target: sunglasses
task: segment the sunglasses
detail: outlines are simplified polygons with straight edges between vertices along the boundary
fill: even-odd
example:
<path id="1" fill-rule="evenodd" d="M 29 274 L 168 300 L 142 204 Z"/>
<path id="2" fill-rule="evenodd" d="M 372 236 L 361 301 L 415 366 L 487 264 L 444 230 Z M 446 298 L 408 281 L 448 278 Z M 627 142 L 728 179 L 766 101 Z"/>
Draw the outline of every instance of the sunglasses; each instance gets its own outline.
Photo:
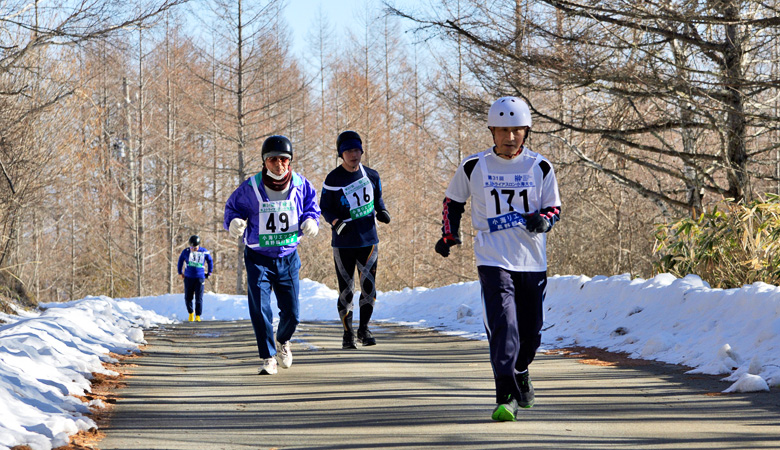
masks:
<path id="1" fill-rule="evenodd" d="M 267 158 L 266 157 L 266 161 L 270 161 L 272 163 L 280 162 L 284 163 L 289 162 L 290 158 L 289 157 L 281 156 L 272 156 Z"/>

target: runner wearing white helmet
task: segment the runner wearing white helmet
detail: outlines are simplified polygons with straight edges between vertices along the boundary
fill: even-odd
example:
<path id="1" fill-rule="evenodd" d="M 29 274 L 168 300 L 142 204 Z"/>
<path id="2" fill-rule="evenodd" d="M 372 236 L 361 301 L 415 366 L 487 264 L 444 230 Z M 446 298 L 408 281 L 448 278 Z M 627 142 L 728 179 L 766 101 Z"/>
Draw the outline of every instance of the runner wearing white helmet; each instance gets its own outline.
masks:
<path id="1" fill-rule="evenodd" d="M 546 234 L 559 219 L 561 203 L 555 173 L 549 160 L 524 146 L 532 125 L 530 110 L 524 101 L 516 97 L 501 97 L 493 103 L 488 113 L 488 124 L 495 146 L 465 158 L 459 166 L 445 193 L 443 212 L 442 238 L 436 243 L 435 250 L 445 258 L 449 255 L 451 247 L 461 243 L 458 231 L 466 200 L 471 199 L 472 223 L 476 233 L 474 248 L 484 304 L 484 317 L 496 387 L 496 405 L 491 419 L 501 421 L 516 420 L 519 407 L 530 408 L 534 403 L 534 393 L 528 369 L 540 344 L 543 319 L 543 302 L 547 286 Z"/>

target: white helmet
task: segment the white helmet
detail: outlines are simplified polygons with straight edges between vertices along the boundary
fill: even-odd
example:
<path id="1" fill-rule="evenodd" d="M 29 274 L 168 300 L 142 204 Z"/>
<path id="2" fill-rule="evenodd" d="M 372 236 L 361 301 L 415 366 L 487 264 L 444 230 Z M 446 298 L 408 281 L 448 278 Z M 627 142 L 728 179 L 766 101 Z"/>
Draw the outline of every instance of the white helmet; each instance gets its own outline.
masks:
<path id="1" fill-rule="evenodd" d="M 510 96 L 500 98 L 493 103 L 488 112 L 488 121 L 487 126 L 492 127 L 531 127 L 532 123 L 531 114 L 527 104 L 519 98 Z"/>

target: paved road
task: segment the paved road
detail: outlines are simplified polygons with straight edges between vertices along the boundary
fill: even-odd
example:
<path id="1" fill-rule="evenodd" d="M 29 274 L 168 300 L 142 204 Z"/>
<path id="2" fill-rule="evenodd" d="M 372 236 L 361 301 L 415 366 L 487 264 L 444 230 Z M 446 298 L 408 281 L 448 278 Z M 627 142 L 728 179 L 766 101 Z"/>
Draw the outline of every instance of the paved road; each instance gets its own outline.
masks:
<path id="1" fill-rule="evenodd" d="M 379 345 L 350 351 L 340 350 L 341 334 L 339 323 L 305 323 L 300 326 L 293 342 L 294 366 L 273 376 L 256 376 L 259 363 L 250 323 L 245 321 L 187 323 L 149 332 L 145 356 L 137 359 L 118 402 L 105 439 L 98 444 L 101 449 L 199 449 L 496 449 L 500 448 L 555 449 L 780 449 L 780 395 L 776 393 L 717 395 L 729 385 L 711 377 L 685 375 L 679 367 L 655 364 L 636 367 L 599 367 L 556 355 L 540 355 L 531 370 L 537 393 L 537 406 L 521 412 L 520 422 L 492 423 L 493 387 L 486 342 L 466 340 L 429 331 L 412 330 L 395 326 L 374 328 Z"/>

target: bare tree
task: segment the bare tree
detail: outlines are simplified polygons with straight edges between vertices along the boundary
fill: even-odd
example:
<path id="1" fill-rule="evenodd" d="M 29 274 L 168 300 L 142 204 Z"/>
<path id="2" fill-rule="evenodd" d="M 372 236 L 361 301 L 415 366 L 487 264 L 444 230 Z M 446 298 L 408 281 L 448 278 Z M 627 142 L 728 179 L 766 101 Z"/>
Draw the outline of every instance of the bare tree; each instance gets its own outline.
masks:
<path id="1" fill-rule="evenodd" d="M 774 127 L 766 93 L 780 82 L 780 74 L 767 71 L 775 28 L 780 21 L 772 4 L 733 0 L 702 3 L 681 2 L 668 0 L 634 3 L 611 1 L 585 2 L 554 0 L 541 0 L 522 12 L 524 24 L 522 32 L 517 29 L 516 4 L 490 9 L 474 1 L 467 15 L 445 15 L 445 1 L 439 17 L 412 17 L 393 8 L 393 12 L 450 35 L 466 38 L 481 68 L 474 74 L 489 91 L 524 96 L 534 111 L 582 162 L 648 198 L 675 208 L 699 208 L 702 191 L 739 200 L 752 196 L 751 179 L 777 179 L 751 163 L 777 148 L 777 144 L 761 137 Z M 565 119 L 555 113 L 553 98 L 546 94 L 563 90 L 577 95 L 574 113 Z M 577 145 L 560 133 L 564 128 L 592 138 L 589 142 Z M 488 103 L 474 97 L 474 112 L 484 112 Z M 613 164 L 617 159 L 628 162 L 624 170 Z M 513 44 L 522 38 L 522 52 L 516 52 Z M 555 26 L 556 15 L 566 26 Z"/>
<path id="2" fill-rule="evenodd" d="M 46 184 L 57 177 L 60 165 L 51 163 L 58 157 L 55 146 L 50 145 L 57 137 L 44 138 L 35 132 L 42 118 L 77 90 L 72 74 L 63 69 L 61 61 L 55 66 L 50 63 L 58 60 L 67 61 L 71 49 L 97 39 L 107 38 L 128 26 L 145 22 L 159 13 L 179 4 L 184 0 L 157 0 L 139 3 L 137 8 L 127 8 L 126 2 L 85 0 L 79 1 L 28 2 L 12 0 L 4 3 L 0 15 L 0 112 L 0 178 L 4 181 L 0 187 L 0 270 L 16 271 L 16 267 L 8 267 L 8 258 L 15 253 L 23 236 L 12 232 L 25 217 L 25 211 L 40 208 L 46 197 L 42 195 Z M 33 260 L 37 267 L 36 284 L 40 286 L 40 269 L 38 260 Z M 36 244 L 40 242 L 40 235 L 34 232 Z M 49 217 L 45 217 L 46 223 L 52 223 Z"/>
<path id="3" fill-rule="evenodd" d="M 243 0 L 213 0 L 208 3 L 210 7 L 209 16 L 200 18 L 210 32 L 210 38 L 219 43 L 220 54 L 201 50 L 201 57 L 205 59 L 213 58 L 217 69 L 217 76 L 199 74 L 200 79 L 205 83 L 213 83 L 223 101 L 202 106 L 206 110 L 215 106 L 213 130 L 220 138 L 231 143 L 234 149 L 234 162 L 226 169 L 231 175 L 231 185 L 235 187 L 253 172 L 261 169 L 260 154 L 248 151 L 254 148 L 259 149 L 260 143 L 267 136 L 277 134 L 290 127 L 289 104 L 302 87 L 297 69 L 288 54 L 286 32 L 279 19 L 281 0 L 271 0 L 263 2 L 247 2 Z M 236 292 L 245 293 L 243 269 L 244 243 L 237 242 L 234 266 L 236 271 Z M 200 48 L 213 48 L 205 44 Z"/>

